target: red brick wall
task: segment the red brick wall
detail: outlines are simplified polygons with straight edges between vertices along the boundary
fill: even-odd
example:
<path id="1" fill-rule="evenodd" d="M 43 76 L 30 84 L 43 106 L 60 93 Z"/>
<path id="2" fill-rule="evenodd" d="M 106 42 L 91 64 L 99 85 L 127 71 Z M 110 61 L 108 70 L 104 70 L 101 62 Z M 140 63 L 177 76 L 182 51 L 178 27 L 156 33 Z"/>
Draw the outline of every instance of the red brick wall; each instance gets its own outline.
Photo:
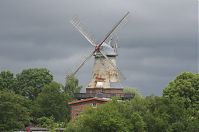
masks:
<path id="1" fill-rule="evenodd" d="M 103 89 L 103 92 L 106 93 L 114 93 L 112 94 L 119 93 L 123 93 L 123 89 L 109 88 L 105 89 Z"/>
<path id="2" fill-rule="evenodd" d="M 96 107 L 105 103 L 107 103 L 105 101 L 95 100 L 89 100 L 91 101 L 77 103 L 75 104 L 71 104 L 70 107 L 71 113 L 70 111 L 71 119 L 73 119 L 77 116 L 82 112 L 84 111 L 84 109 L 90 106 L 94 103 L 96 104 Z"/>

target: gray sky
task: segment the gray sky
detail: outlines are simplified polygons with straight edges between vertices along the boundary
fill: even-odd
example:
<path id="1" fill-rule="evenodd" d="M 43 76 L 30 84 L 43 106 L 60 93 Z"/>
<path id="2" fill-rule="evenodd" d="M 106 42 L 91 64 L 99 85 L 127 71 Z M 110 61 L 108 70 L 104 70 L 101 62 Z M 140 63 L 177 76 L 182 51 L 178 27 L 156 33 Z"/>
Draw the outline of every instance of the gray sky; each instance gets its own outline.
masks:
<path id="1" fill-rule="evenodd" d="M 63 83 L 66 74 L 75 70 L 79 63 L 89 52 L 93 48 L 69 22 L 74 15 L 78 15 L 82 21 L 94 35 L 97 40 L 100 40 L 127 11 L 131 11 L 128 22 L 120 31 L 119 36 L 119 54 L 117 62 L 120 69 L 127 79 L 123 82 L 123 86 L 134 87 L 138 88 L 143 95 L 161 95 L 163 88 L 180 73 L 184 71 L 197 72 L 198 66 L 198 45 L 197 40 L 198 34 L 198 13 L 196 0 L 165 0 L 163 1 L 157 0 L 71 0 L 0 0 L 0 71 L 8 69 L 15 73 L 19 73 L 23 69 L 35 67 L 46 67 L 51 71 L 56 81 Z M 85 86 L 89 83 L 93 62 L 93 57 L 80 71 L 77 75 L 81 84 Z"/>

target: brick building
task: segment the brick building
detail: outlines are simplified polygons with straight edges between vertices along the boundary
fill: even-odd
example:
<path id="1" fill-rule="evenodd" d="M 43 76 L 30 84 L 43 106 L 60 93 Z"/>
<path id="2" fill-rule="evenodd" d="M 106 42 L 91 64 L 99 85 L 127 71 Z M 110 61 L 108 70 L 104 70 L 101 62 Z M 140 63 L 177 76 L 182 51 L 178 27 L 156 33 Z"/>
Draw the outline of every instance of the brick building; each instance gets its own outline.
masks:
<path id="1" fill-rule="evenodd" d="M 131 94 L 124 93 L 122 88 L 86 88 L 86 93 L 76 93 L 75 96 L 76 100 L 69 102 L 70 110 L 71 119 L 73 119 L 77 116 L 82 112 L 88 107 L 90 106 L 94 108 L 105 103 L 109 101 L 111 97 L 117 97 L 121 99 L 122 100 L 130 99 L 134 96 Z"/>
<path id="2" fill-rule="evenodd" d="M 94 108 L 95 108 L 100 105 L 105 103 L 109 100 L 108 99 L 98 98 L 87 98 L 89 99 L 77 100 L 69 103 L 71 112 L 70 115 L 72 119 L 73 119 L 81 113 L 85 108 L 90 106 Z"/>

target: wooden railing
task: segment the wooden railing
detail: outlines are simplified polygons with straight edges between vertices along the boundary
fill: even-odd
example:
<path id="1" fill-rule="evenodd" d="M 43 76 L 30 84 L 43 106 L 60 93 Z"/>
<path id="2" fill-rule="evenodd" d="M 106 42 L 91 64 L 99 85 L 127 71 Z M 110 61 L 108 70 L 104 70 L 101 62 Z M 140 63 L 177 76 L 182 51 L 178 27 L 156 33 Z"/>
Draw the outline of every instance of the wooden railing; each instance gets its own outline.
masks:
<path id="1" fill-rule="evenodd" d="M 118 97 L 124 100 L 133 98 L 135 96 L 133 94 L 129 93 L 75 93 L 75 98 L 78 99 L 83 99 L 96 97 L 101 98 L 105 98 Z"/>

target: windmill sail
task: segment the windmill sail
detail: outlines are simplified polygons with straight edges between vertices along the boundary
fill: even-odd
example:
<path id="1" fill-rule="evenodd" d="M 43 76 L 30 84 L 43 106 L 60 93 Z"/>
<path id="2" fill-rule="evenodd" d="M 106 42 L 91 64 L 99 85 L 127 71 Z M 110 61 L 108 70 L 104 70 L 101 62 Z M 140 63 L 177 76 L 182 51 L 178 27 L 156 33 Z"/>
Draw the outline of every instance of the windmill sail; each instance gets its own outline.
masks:
<path id="1" fill-rule="evenodd" d="M 121 29 L 127 24 L 128 20 L 127 18 L 129 17 L 125 17 L 123 20 L 117 27 L 110 35 L 105 41 L 105 43 L 108 43 L 112 40 L 117 40 L 118 39 L 118 35 L 120 30 Z M 114 27 L 114 26 L 113 25 L 113 27 Z"/>
<path id="2" fill-rule="evenodd" d="M 84 59 L 84 60 L 78 67 L 73 74 L 74 76 L 86 62 L 87 61 L 93 56 L 94 52 L 93 52 L 88 56 Z"/>
<path id="3" fill-rule="evenodd" d="M 80 20 L 77 16 L 75 17 L 70 21 L 77 30 L 78 28 L 78 30 L 90 43 L 94 46 L 96 46 L 96 41 L 93 36 L 93 34 L 92 36 L 88 29 L 84 24 L 80 22 Z"/>
<path id="4" fill-rule="evenodd" d="M 121 17 L 123 18 L 117 23 L 116 24 L 105 36 L 105 38 L 101 41 L 100 45 L 101 45 L 106 41 L 111 39 L 111 35 L 115 34 L 114 33 L 115 30 L 116 32 L 116 30 L 122 22 L 123 21 L 125 20 L 129 13 L 128 11 L 124 16 L 125 17 Z"/>

